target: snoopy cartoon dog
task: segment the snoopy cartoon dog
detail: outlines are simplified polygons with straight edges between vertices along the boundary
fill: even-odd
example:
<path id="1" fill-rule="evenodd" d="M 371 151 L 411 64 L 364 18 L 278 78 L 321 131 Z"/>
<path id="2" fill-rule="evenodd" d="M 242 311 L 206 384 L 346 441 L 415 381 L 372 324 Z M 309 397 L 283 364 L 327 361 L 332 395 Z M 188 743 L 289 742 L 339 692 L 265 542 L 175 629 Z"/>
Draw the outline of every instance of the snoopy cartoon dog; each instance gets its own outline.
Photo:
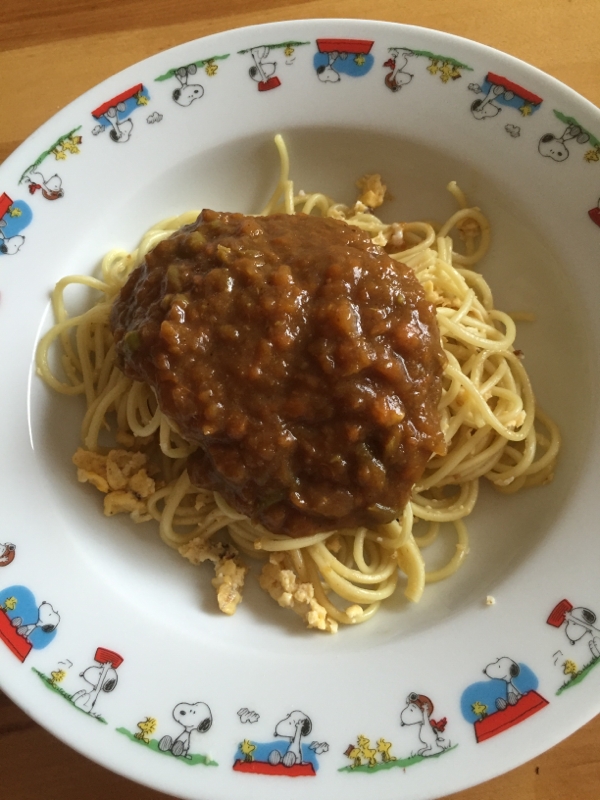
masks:
<path id="1" fill-rule="evenodd" d="M 503 98 L 507 101 L 512 100 L 514 96 L 513 92 L 498 84 L 492 83 L 486 95 L 483 99 L 474 100 L 471 106 L 471 111 L 476 120 L 481 120 L 496 116 L 503 109 L 493 101 Z"/>
<path id="2" fill-rule="evenodd" d="M 197 68 L 196 64 L 191 64 L 186 67 L 180 67 L 175 72 L 175 76 L 179 82 L 180 87 L 174 90 L 172 96 L 174 101 L 180 105 L 186 107 L 190 105 L 193 101 L 202 97 L 204 93 L 204 89 L 202 85 L 198 84 L 189 84 L 187 79 L 197 73 Z"/>
<path id="3" fill-rule="evenodd" d="M 565 632 L 566 636 L 573 645 L 585 636 L 589 634 L 590 638 L 588 644 L 593 657 L 600 658 L 600 636 L 595 634 L 600 634 L 600 630 L 595 625 L 597 620 L 596 615 L 592 610 L 582 607 L 576 607 L 565 613 L 565 619 L 566 623 Z"/>
<path id="4" fill-rule="evenodd" d="M 570 153 L 565 143 L 574 139 L 578 144 L 586 144 L 589 140 L 589 134 L 583 131 L 580 126 L 570 124 L 566 128 L 561 137 L 557 137 L 550 133 L 544 134 L 540 139 L 538 145 L 538 150 L 542 156 L 550 158 L 559 163 L 567 159 Z"/>
<path id="5" fill-rule="evenodd" d="M 523 694 L 517 688 L 514 683 L 514 679 L 520 674 L 520 667 L 516 662 L 507 657 L 501 657 L 491 664 L 487 665 L 483 671 L 485 675 L 491 679 L 503 680 L 506 684 L 506 698 L 498 697 L 495 702 L 497 710 L 502 710 L 506 709 L 508 705 L 515 706 Z"/>
<path id="6" fill-rule="evenodd" d="M 411 81 L 414 75 L 404 70 L 408 63 L 408 58 L 414 55 L 412 51 L 406 48 L 396 48 L 390 52 L 390 58 L 382 65 L 391 69 L 391 72 L 386 75 L 384 80 L 386 85 L 391 91 L 396 92 Z"/>
<path id="7" fill-rule="evenodd" d="M 400 722 L 402 726 L 419 725 L 419 740 L 424 746 L 418 750 L 418 755 L 425 757 L 441 753 L 451 746 L 446 739 L 442 738 L 439 734 L 444 731 L 446 724 L 446 717 L 437 722 L 431 718 L 434 708 L 432 701 L 427 696 L 413 692 L 407 696 L 405 707 L 400 714 Z"/>
<path id="8" fill-rule="evenodd" d="M 23 624 L 23 619 L 20 617 L 14 617 L 11 621 L 12 626 L 16 628 L 18 634 L 29 640 L 31 635 L 35 629 L 39 629 L 46 633 L 50 633 L 55 630 L 60 621 L 60 617 L 50 604 L 44 601 L 40 605 L 38 609 L 38 617 L 36 621 L 32 623 Z"/>
<path id="9" fill-rule="evenodd" d="M 7 237 L 2 230 L 2 228 L 6 227 L 6 220 L 0 218 L 0 253 L 7 255 L 13 255 L 17 253 L 25 241 L 25 237 L 21 235 L 15 235 L 11 237 Z"/>
<path id="10" fill-rule="evenodd" d="M 116 687 L 118 680 L 118 676 L 116 671 L 108 661 L 100 666 L 91 666 L 79 675 L 93 688 L 90 691 L 80 690 L 73 694 L 71 699 L 75 706 L 86 712 L 94 716 L 99 716 L 92 711 L 101 691 L 107 692 L 112 692 Z"/>
<path id="11" fill-rule="evenodd" d="M 268 759 L 270 764 L 276 765 L 282 762 L 285 767 L 291 767 L 297 764 L 303 764 L 301 748 L 301 738 L 309 735 L 312 729 L 312 723 L 309 717 L 301 711 L 294 710 L 278 723 L 275 729 L 274 735 L 289 739 L 290 743 L 286 752 L 283 756 L 278 750 L 272 750 L 269 755 Z"/>
<path id="12" fill-rule="evenodd" d="M 191 741 L 191 734 L 195 731 L 203 733 L 209 730 L 213 721 L 211 711 L 207 704 L 200 702 L 194 704 L 180 703 L 174 707 L 172 714 L 173 718 L 182 726 L 183 730 L 174 741 L 171 736 L 166 735 L 161 738 L 158 747 L 162 752 L 171 752 L 174 756 L 191 759 L 189 752 Z"/>
<path id="13" fill-rule="evenodd" d="M 38 171 L 31 171 L 26 178 L 29 184 L 29 193 L 34 195 L 36 191 L 41 190 L 42 196 L 49 201 L 53 201 L 61 198 L 65 195 L 62 186 L 62 180 L 58 174 L 54 174 L 50 178 L 46 179 L 42 173 Z"/>
<path id="14" fill-rule="evenodd" d="M 8 566 L 14 559 L 16 554 L 16 546 L 13 544 L 8 542 L 0 545 L 0 567 Z"/>
<path id="15" fill-rule="evenodd" d="M 251 78 L 259 84 L 259 91 L 262 91 L 275 88 L 281 84 L 275 73 L 278 62 L 272 61 L 266 61 L 271 51 L 268 46 L 254 47 L 250 51 L 254 64 L 249 69 L 249 74 Z"/>
<path id="16" fill-rule="evenodd" d="M 114 142 L 123 143 L 129 141 L 133 128 L 133 123 L 131 119 L 119 120 L 119 113 L 123 113 L 126 109 L 125 103 L 120 102 L 115 106 L 111 107 L 106 111 L 104 116 L 111 126 L 110 137 Z"/>
<path id="17" fill-rule="evenodd" d="M 333 65 L 339 57 L 343 60 L 347 58 L 347 53 L 341 53 L 337 51 L 332 51 L 327 54 L 328 61 L 327 65 L 321 65 L 316 69 L 317 75 L 319 80 L 325 83 L 327 82 L 334 83 L 341 80 L 340 74 L 335 70 Z"/>

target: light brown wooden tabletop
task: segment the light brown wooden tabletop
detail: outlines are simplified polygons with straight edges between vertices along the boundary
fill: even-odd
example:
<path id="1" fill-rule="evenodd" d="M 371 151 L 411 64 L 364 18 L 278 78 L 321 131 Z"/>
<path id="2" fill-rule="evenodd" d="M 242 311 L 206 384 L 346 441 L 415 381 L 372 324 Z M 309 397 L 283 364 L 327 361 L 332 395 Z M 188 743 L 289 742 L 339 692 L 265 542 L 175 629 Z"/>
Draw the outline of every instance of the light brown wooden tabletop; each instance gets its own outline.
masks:
<path id="1" fill-rule="evenodd" d="M 3 0 L 0 11 L 0 163 L 42 123 L 76 97 L 114 73 L 157 52 L 198 37 L 234 27 L 286 19 L 321 17 L 371 18 L 425 26 L 467 37 L 508 52 L 561 80 L 600 107 L 600 0 L 502 0 L 501 4 L 482 0 L 305 0 L 227 0 Z M 102 768 L 66 747 L 29 718 L 0 692 L 0 800 L 159 800 L 168 796 L 137 785 Z M 592 800 L 600 799 L 600 716 L 540 758 L 485 784 L 453 795 L 451 800 Z"/>

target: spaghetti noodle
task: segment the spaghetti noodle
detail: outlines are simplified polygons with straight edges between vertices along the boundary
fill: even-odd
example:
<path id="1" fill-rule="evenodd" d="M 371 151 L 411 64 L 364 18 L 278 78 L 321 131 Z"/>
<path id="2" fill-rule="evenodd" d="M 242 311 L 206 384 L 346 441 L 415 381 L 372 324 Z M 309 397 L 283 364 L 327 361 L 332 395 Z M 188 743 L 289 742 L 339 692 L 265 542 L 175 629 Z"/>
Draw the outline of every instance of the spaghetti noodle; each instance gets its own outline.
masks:
<path id="1" fill-rule="evenodd" d="M 438 230 L 426 222 L 384 224 L 372 211 L 383 201 L 385 190 L 377 176 L 368 176 L 360 183 L 363 200 L 348 208 L 321 194 L 294 193 L 286 147 L 278 135 L 281 170 L 278 186 L 262 214 L 302 212 L 332 217 L 362 228 L 395 259 L 411 267 L 435 309 L 446 359 L 440 413 L 448 452 L 431 458 L 400 518 L 386 525 L 330 531 L 297 538 L 274 534 L 231 508 L 218 494 L 192 485 L 185 464 L 193 449 L 159 407 L 150 386 L 127 378 L 117 367 L 109 320 L 112 304 L 129 275 L 159 241 L 196 219 L 197 211 L 162 221 L 147 232 L 133 253 L 113 249 L 102 260 L 100 277 L 70 276 L 59 281 L 51 297 L 56 323 L 39 343 L 37 354 L 38 373 L 56 392 L 85 395 L 87 408 L 82 425 L 82 448 L 74 455 L 79 480 L 90 482 L 105 493 L 105 514 L 128 512 L 136 521 L 157 520 L 163 541 L 194 563 L 213 561 L 219 607 L 232 614 L 240 600 L 246 568 L 238 552 L 266 559 L 258 582 L 280 605 L 294 609 L 313 628 L 335 632 L 339 623 L 354 624 L 371 618 L 383 600 L 396 591 L 402 574 L 405 594 L 413 602 L 420 600 L 425 584 L 441 580 L 458 570 L 469 549 L 465 519 L 475 507 L 481 477 L 506 494 L 551 480 L 561 440 L 557 427 L 536 405 L 529 379 L 514 345 L 516 327 L 512 317 L 494 308 L 490 287 L 472 267 L 484 256 L 490 241 L 489 223 L 479 209 L 471 207 L 455 183 L 448 186 L 460 209 Z M 455 529 L 456 552 L 444 567 L 427 573 L 421 551 L 437 539 L 441 526 L 449 524 Z M 75 283 L 99 292 L 99 300 L 87 312 L 70 317 L 65 306 L 64 291 Z M 49 364 L 49 351 L 54 342 L 60 347 L 60 363 L 65 379 L 57 378 Z M 455 229 L 466 244 L 462 253 L 456 251 L 449 233 Z"/>

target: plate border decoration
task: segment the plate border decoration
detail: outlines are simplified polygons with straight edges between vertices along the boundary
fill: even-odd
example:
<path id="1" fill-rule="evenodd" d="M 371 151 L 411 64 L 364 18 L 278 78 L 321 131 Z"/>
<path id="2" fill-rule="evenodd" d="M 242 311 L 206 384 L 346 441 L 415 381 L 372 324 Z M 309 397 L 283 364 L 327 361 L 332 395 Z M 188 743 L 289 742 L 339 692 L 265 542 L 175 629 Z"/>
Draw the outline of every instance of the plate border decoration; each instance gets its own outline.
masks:
<path id="1" fill-rule="evenodd" d="M 274 683 L 262 695 L 240 665 L 240 680 L 219 689 L 209 654 L 184 686 L 173 682 L 181 656 L 174 645 L 182 631 L 175 626 L 163 642 L 155 642 L 156 663 L 150 663 L 148 644 L 131 640 L 116 624 L 114 632 L 96 619 L 84 626 L 84 605 L 60 583 L 62 566 L 57 560 L 56 573 L 42 571 L 37 550 L 29 545 L 26 532 L 3 535 L 17 541 L 10 551 L 0 544 L 0 572 L 7 589 L 0 591 L 0 670 L 6 667 L 8 691 L 29 710 L 43 698 L 62 725 L 74 726 L 66 741 L 90 754 L 85 735 L 102 744 L 99 759 L 112 768 L 112 753 L 123 749 L 115 769 L 146 780 L 184 797 L 219 798 L 234 787 L 265 786 L 265 800 L 276 797 L 282 784 L 271 776 L 298 777 L 284 785 L 294 800 L 308 785 L 340 787 L 353 799 L 363 788 L 358 773 L 368 773 L 380 791 L 409 798 L 434 797 L 441 784 L 463 789 L 468 783 L 448 779 L 476 753 L 507 753 L 506 739 L 512 741 L 511 767 L 535 753 L 532 736 L 563 717 L 568 721 L 547 740 L 561 738 L 593 713 L 577 696 L 597 689 L 594 611 L 600 605 L 599 596 L 576 598 L 573 584 L 550 585 L 535 606 L 545 612 L 525 615 L 524 627 L 537 631 L 544 646 L 529 646 L 516 624 L 493 644 L 476 642 L 462 652 L 445 652 L 424 668 L 421 682 L 415 673 L 400 676 L 384 705 L 386 666 L 381 684 L 367 652 L 349 657 L 356 682 L 341 721 L 325 706 L 351 671 L 328 654 L 327 669 L 312 685 L 285 680 L 268 672 L 268 655 L 254 655 Z M 101 155 L 117 167 L 144 148 L 160 147 L 159 137 L 173 137 L 180 106 L 187 125 L 210 125 L 209 100 L 223 98 L 231 85 L 244 92 L 257 110 L 272 108 L 278 97 L 295 97 L 301 84 L 316 95 L 354 97 L 362 84 L 401 112 L 414 98 L 423 103 L 432 85 L 473 131 L 473 140 L 544 156 L 541 140 L 591 146 L 580 158 L 536 158 L 536 169 L 554 170 L 560 160 L 570 163 L 558 169 L 565 183 L 594 166 L 600 146 L 589 121 L 580 122 L 580 100 L 563 103 L 556 82 L 515 60 L 451 36 L 398 25 L 360 21 L 307 20 L 302 22 L 276 23 L 217 34 L 173 48 L 113 76 L 62 111 L 19 148 L 0 171 L 4 193 L 0 199 L 0 251 L 16 257 L 0 261 L 0 288 L 28 259 L 46 225 L 54 226 L 59 214 L 70 215 L 81 200 L 82 183 L 73 179 Z M 569 670 L 564 686 L 550 684 L 547 653 L 567 630 L 590 644 L 592 660 Z M 600 228 L 600 215 L 592 204 L 600 190 L 597 186 L 579 193 L 578 216 L 594 236 L 588 218 Z M 310 660 L 310 649 L 282 657 L 281 675 L 294 670 L 294 658 Z M 211 82 L 219 70 L 218 92 L 207 92 L 196 76 L 201 68 Z M 497 590 L 501 610 L 519 573 Z M 91 726 L 83 714 L 73 715 L 64 700 L 104 724 Z M 585 690 L 555 697 L 586 678 Z M 507 690 L 487 703 L 486 686 Z M 486 75 L 478 91 L 462 79 Z M 383 643 L 376 658 L 394 656 L 390 645 Z M 32 206 L 17 198 L 19 187 L 29 192 Z M 583 603 L 577 607 L 565 599 L 556 605 L 557 593 Z M 280 52 L 289 61 L 274 63 L 273 51 Z M 110 613 L 118 614 L 117 599 L 109 599 Z M 45 167 L 60 160 L 60 175 Z M 219 789 L 212 776 L 230 778 Z M 10 302 L 1 299 L 0 323 Z M 406 769 L 427 761 L 436 768 Z M 219 768 L 185 770 L 179 764 Z M 444 688 L 450 664 L 456 675 Z M 249 72 L 259 91 L 250 92 Z M 112 147 L 135 140 L 134 148 Z M 493 615 L 492 609 L 476 609 L 476 613 Z M 164 754 L 164 759 L 152 759 L 148 752 Z M 195 60 L 193 54 L 219 54 Z M 26 236 L 19 232 L 34 221 Z M 138 746 L 123 745 L 124 737 Z"/>

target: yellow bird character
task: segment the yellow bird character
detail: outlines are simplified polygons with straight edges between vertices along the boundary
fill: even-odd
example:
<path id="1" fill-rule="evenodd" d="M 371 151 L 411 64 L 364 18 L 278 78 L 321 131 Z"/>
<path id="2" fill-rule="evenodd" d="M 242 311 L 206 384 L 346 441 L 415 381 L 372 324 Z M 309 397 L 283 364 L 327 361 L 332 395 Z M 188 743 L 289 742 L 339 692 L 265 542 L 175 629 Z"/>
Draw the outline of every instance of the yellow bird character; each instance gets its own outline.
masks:
<path id="1" fill-rule="evenodd" d="M 255 745 L 247 739 L 244 739 L 240 746 L 241 751 L 244 756 L 244 762 L 250 762 L 254 761 L 253 753 L 256 749 L 256 745 Z"/>
<path id="2" fill-rule="evenodd" d="M 351 768 L 355 768 L 362 765 L 362 756 L 360 748 L 351 744 L 347 748 L 344 754 L 353 761 Z"/>
<path id="3" fill-rule="evenodd" d="M 65 670 L 59 669 L 51 672 L 51 683 L 53 686 L 65 679 L 67 673 Z"/>
<path id="4" fill-rule="evenodd" d="M 157 725 L 157 719 L 150 717 L 146 717 L 145 719 L 137 723 L 137 727 L 141 730 L 133 736 L 146 744 L 150 744 L 150 735 L 156 731 Z"/>
<path id="5" fill-rule="evenodd" d="M 381 761 L 385 763 L 392 761 L 397 760 L 395 756 L 391 755 L 390 751 L 391 749 L 392 743 L 382 738 L 377 740 L 377 752 L 381 754 Z"/>
<path id="6" fill-rule="evenodd" d="M 370 739 L 364 736 L 360 735 L 357 740 L 362 756 L 367 760 L 369 768 L 376 765 L 376 760 L 377 750 L 370 747 Z"/>

